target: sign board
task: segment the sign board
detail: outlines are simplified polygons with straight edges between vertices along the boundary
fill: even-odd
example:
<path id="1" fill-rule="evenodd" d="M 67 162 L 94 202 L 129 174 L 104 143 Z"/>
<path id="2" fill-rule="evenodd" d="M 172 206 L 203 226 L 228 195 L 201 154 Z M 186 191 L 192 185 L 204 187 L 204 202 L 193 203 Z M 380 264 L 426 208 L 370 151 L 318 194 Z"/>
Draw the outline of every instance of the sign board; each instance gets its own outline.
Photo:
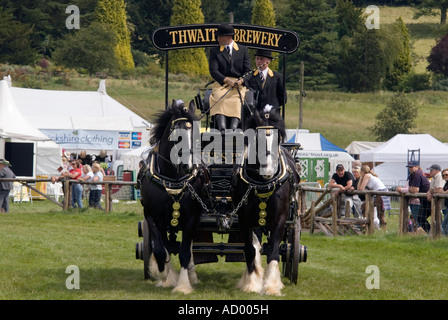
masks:
<path id="1" fill-rule="evenodd" d="M 138 148 L 142 146 L 142 132 L 136 131 L 129 131 L 125 132 L 113 131 L 83 130 L 69 130 L 47 129 L 41 129 L 41 131 L 60 146 L 67 149 L 87 149 L 85 150 L 93 149 L 120 150 L 127 149 L 129 150 Z"/>
<path id="2" fill-rule="evenodd" d="M 329 162 L 328 158 L 300 158 L 299 163 L 301 167 L 300 177 L 302 182 L 318 182 L 323 188 L 329 181 Z"/>
<path id="3" fill-rule="evenodd" d="M 215 46 L 218 44 L 215 33 L 220 24 L 198 24 L 194 25 L 187 25 L 164 27 L 157 29 L 153 33 L 152 38 L 154 46 L 160 50 L 167 50 L 191 48 Z M 231 24 L 235 30 L 234 40 L 239 43 L 251 48 L 270 50 L 275 52 L 286 53 L 291 53 L 297 50 L 299 46 L 299 38 L 297 34 L 292 31 L 268 27 L 252 25 Z"/>

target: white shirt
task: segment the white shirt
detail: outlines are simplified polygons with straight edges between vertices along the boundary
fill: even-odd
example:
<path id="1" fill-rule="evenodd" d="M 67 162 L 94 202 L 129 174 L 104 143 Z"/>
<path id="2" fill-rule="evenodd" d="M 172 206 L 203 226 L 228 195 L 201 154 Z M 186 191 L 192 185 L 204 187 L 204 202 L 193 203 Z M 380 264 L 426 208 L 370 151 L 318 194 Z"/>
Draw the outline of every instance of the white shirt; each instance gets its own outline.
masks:
<path id="1" fill-rule="evenodd" d="M 266 81 L 268 73 L 269 68 L 264 69 L 266 70 L 260 71 L 263 75 L 264 82 L 265 81 Z"/>
<path id="2" fill-rule="evenodd" d="M 229 45 L 225 46 L 228 47 L 230 51 L 229 52 L 230 55 L 232 55 L 233 50 L 233 46 L 234 42 L 232 39 L 232 41 Z"/>
<path id="3" fill-rule="evenodd" d="M 445 180 L 442 177 L 441 172 L 438 172 L 432 179 L 430 183 L 430 189 L 433 190 L 437 189 L 438 188 L 442 188 L 442 190 L 445 184 Z"/>

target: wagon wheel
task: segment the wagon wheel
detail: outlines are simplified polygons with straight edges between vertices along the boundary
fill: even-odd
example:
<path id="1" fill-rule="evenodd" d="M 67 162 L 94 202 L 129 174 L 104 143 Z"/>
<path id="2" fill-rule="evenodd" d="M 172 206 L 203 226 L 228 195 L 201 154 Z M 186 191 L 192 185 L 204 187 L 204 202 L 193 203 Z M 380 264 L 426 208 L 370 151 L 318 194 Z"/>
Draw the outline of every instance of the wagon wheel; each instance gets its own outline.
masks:
<path id="1" fill-rule="evenodd" d="M 297 284 L 298 276 L 298 270 L 300 259 L 300 253 L 301 249 L 300 242 L 300 228 L 298 220 L 297 219 L 294 223 L 293 227 L 291 230 L 291 238 L 292 236 L 291 245 L 292 245 L 291 252 L 291 267 L 290 265 L 291 270 L 290 273 L 289 278 L 292 284 Z"/>
<path id="2" fill-rule="evenodd" d="M 297 284 L 298 274 L 298 267 L 300 260 L 300 230 L 298 221 L 297 220 L 288 226 L 286 238 L 286 243 L 283 245 L 286 249 L 284 254 L 282 270 L 283 276 L 284 276 L 290 279 L 291 284 Z"/>
<path id="3" fill-rule="evenodd" d="M 139 221 L 138 226 L 139 237 L 143 237 L 143 241 L 137 244 L 137 258 L 143 260 L 144 264 L 144 280 L 150 279 L 149 262 L 152 251 L 149 229 L 146 219 L 142 221 Z"/>

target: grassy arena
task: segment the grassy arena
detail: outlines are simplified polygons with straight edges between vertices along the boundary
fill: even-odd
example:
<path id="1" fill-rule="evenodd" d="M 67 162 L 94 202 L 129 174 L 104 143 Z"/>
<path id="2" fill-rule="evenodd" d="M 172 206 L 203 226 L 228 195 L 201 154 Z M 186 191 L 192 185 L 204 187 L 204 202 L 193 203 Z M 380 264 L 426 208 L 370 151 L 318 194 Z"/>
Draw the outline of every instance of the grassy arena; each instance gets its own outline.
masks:
<path id="1" fill-rule="evenodd" d="M 143 262 L 135 259 L 134 246 L 139 240 L 137 233 L 137 222 L 143 218 L 140 203 L 131 204 L 123 202 L 114 205 L 112 213 L 108 214 L 93 210 L 63 212 L 48 201 L 34 201 L 34 203 L 12 204 L 10 213 L 0 215 L 0 299 L 63 300 L 79 299 L 98 300 L 160 299 L 167 300 L 190 299 L 194 300 L 213 299 L 245 300 L 272 299 L 298 300 L 321 299 L 446 299 L 448 295 L 448 276 L 446 271 L 448 264 L 448 238 L 444 237 L 433 241 L 424 236 L 397 236 L 397 215 L 388 217 L 388 233 L 378 231 L 372 236 L 359 236 L 331 238 L 318 234 L 302 233 L 302 244 L 308 245 L 308 262 L 300 264 L 298 285 L 290 285 L 288 279 L 282 278 L 285 285 L 283 297 L 271 297 L 240 292 L 236 285 L 245 267 L 243 263 L 226 263 L 222 259 L 217 263 L 196 266 L 200 283 L 195 286 L 195 292 L 187 296 L 180 293 L 173 294 L 170 289 L 158 288 L 150 281 L 143 281 Z M 70 290 L 66 289 L 66 280 L 69 275 L 65 269 L 70 265 L 77 265 L 80 271 L 80 290 Z M 378 266 L 380 273 L 380 289 L 366 289 L 366 280 L 369 276 L 365 269 L 370 265 Z M 175 267 L 179 269 L 178 258 L 174 257 Z"/>
<path id="2" fill-rule="evenodd" d="M 143 280 L 143 262 L 135 259 L 135 243 L 141 241 L 137 234 L 137 222 L 143 219 L 141 204 L 114 203 L 112 213 L 106 214 L 95 210 L 62 212 L 59 208 L 47 201 L 36 201 L 32 204 L 12 204 L 10 214 L 0 214 L 0 299 L 55 300 L 114 300 L 155 299 L 172 300 L 189 299 L 193 300 L 212 299 L 248 300 L 269 299 L 301 300 L 322 299 L 429 299 L 440 300 L 448 298 L 448 237 L 432 240 L 424 236 L 397 236 L 397 216 L 387 217 L 388 233 L 377 231 L 374 235 L 330 238 L 319 234 L 302 233 L 302 244 L 308 245 L 308 262 L 299 265 L 299 285 L 289 285 L 288 279 L 284 279 L 283 297 L 270 297 L 244 293 L 237 289 L 236 285 L 245 267 L 243 263 L 225 263 L 222 258 L 218 263 L 197 266 L 199 282 L 191 295 L 173 294 L 170 289 L 156 288 L 152 282 Z M 304 127 L 313 132 L 320 132 L 334 143 L 344 148 L 353 140 L 374 140 L 367 128 L 375 123 L 375 117 L 394 93 L 384 92 L 354 94 L 339 92 L 308 92 L 304 104 Z M 107 91 L 110 96 L 147 118 L 164 107 L 164 85 L 163 70 L 129 80 L 107 79 Z M 438 17 L 424 17 L 413 21 L 411 8 L 393 8 L 381 7 L 381 22 L 388 25 L 401 15 L 409 28 L 416 62 L 416 73 L 424 73 L 427 63 L 425 59 L 435 42 L 435 31 L 438 21 Z M 428 133 L 444 142 L 448 141 L 448 130 L 441 130 L 446 124 L 445 108 L 448 102 L 448 93 L 428 91 L 408 94 L 419 109 L 416 132 Z M 170 75 L 170 98 L 189 100 L 210 78 L 190 79 L 181 75 Z M 97 91 L 99 79 L 78 77 L 71 78 L 69 87 L 64 86 L 58 77 L 48 79 L 37 78 L 43 89 Z M 298 124 L 299 106 L 299 92 L 288 91 L 287 128 L 296 128 Z M 66 268 L 71 265 L 79 266 L 80 273 L 80 290 L 68 290 L 65 285 L 67 277 Z M 380 289 L 366 289 L 366 268 L 371 265 L 378 266 L 380 273 Z M 285 9 L 287 1 L 277 1 L 284 5 L 277 10 Z M 175 267 L 179 269 L 178 258 L 174 257 Z"/>

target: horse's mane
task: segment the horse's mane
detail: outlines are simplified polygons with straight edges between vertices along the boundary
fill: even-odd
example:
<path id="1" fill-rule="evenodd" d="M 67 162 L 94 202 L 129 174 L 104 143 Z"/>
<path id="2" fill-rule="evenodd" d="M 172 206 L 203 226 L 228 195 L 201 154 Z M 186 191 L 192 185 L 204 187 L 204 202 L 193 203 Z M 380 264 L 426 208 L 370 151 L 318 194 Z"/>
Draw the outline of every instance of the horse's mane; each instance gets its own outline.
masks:
<path id="1" fill-rule="evenodd" d="M 181 118 L 183 117 L 187 118 L 190 122 L 197 121 L 198 117 L 182 102 L 177 101 L 173 101 L 172 105 L 164 111 L 157 113 L 153 122 L 154 126 L 151 130 L 150 144 L 154 145 L 160 142 L 164 137 L 164 133 L 167 127 L 171 125 L 171 122 L 175 119 Z"/>
<path id="2" fill-rule="evenodd" d="M 272 108 L 269 113 L 269 116 L 266 123 L 265 113 L 261 110 L 255 109 L 253 115 L 248 118 L 245 123 L 245 127 L 254 129 L 259 126 L 270 125 L 277 129 L 279 133 L 282 143 L 286 138 L 286 128 L 285 123 L 279 111 L 278 112 L 279 108 Z"/>

